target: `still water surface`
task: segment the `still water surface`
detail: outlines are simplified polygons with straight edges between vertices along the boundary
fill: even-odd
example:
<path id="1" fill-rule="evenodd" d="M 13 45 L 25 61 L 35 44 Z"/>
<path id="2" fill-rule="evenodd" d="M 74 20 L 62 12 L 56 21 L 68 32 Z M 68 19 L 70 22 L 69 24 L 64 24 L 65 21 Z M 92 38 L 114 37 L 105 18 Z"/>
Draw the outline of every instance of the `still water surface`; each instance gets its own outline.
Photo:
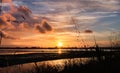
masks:
<path id="1" fill-rule="evenodd" d="M 92 59 L 90 58 L 75 58 L 73 59 L 67 59 L 53 60 L 40 62 L 36 62 L 23 64 L 11 66 L 6 67 L 2 68 L 0 68 L 0 73 L 29 73 L 31 71 L 35 72 L 36 71 L 36 67 L 38 67 L 42 69 L 45 68 L 49 68 L 54 69 L 55 67 L 58 71 L 62 71 L 64 69 L 65 65 L 71 65 L 76 64 L 77 65 L 81 63 L 81 64 L 85 64 L 90 60 Z"/>
<path id="2" fill-rule="evenodd" d="M 53 60 L 38 62 L 28 63 L 17 65 L 10 66 L 6 67 L 0 67 L 0 73 L 29 73 L 29 71 L 33 71 L 34 72 L 36 71 L 36 67 L 38 67 L 42 69 L 45 68 L 52 68 L 50 69 L 55 68 L 59 71 L 62 71 L 66 65 L 71 65 L 75 64 L 77 65 L 81 63 L 82 64 L 84 64 L 91 60 L 91 58 L 73 58 L 71 59 L 65 59 Z M 80 49 L 0 49 L 0 55 L 6 55 L 11 54 L 9 55 L 14 54 L 19 54 L 34 53 L 61 53 L 61 54 L 63 53 L 67 53 L 69 51 L 84 51 Z"/>
<path id="3" fill-rule="evenodd" d="M 57 53 L 61 52 L 62 53 L 66 53 L 72 51 L 85 51 L 85 49 L 62 49 L 58 48 L 60 49 L 56 48 L 58 49 L 0 49 L 0 55 L 12 54 L 16 53 L 14 54 L 20 54 L 33 53 Z"/>

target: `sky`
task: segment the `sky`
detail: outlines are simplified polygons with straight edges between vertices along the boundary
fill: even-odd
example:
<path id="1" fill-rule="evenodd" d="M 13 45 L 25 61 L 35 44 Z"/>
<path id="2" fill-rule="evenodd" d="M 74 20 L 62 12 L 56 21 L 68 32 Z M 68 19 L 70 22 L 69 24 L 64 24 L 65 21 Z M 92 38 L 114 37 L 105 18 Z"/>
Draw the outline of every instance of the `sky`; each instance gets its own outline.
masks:
<path id="1" fill-rule="evenodd" d="M 64 47 L 77 47 L 90 46 L 94 46 L 95 41 L 96 39 L 97 44 L 101 46 L 110 46 L 111 42 L 120 43 L 120 0 L 3 0 L 3 2 L 1 5 L 1 9 L 2 11 L 0 15 L 0 32 L 3 36 L 2 42 L 1 46 L 26 46 L 30 47 L 31 46 L 50 47 L 55 47 L 60 42 L 62 43 Z"/>

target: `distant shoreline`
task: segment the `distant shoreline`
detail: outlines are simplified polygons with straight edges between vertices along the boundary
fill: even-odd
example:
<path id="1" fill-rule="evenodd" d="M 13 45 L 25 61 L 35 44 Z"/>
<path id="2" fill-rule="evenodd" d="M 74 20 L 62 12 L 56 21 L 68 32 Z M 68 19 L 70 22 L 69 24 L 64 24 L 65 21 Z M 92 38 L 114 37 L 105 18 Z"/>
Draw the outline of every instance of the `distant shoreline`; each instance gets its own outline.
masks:
<path id="1" fill-rule="evenodd" d="M 56 47 L 0 47 L 0 49 L 58 49 L 56 48 L 61 49 L 95 49 L 97 47 L 60 47 L 62 48 Z M 101 49 L 120 49 L 120 47 L 98 47 Z"/>

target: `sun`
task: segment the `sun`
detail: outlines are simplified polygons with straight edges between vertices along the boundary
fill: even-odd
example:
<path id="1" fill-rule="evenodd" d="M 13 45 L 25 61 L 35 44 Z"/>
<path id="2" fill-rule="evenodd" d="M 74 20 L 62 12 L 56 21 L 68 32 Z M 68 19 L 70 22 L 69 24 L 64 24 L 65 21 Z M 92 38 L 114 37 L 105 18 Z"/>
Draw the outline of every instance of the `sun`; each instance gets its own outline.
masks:
<path id="1" fill-rule="evenodd" d="M 57 47 L 62 47 L 63 45 L 63 43 L 62 42 L 58 42 L 57 45 Z"/>

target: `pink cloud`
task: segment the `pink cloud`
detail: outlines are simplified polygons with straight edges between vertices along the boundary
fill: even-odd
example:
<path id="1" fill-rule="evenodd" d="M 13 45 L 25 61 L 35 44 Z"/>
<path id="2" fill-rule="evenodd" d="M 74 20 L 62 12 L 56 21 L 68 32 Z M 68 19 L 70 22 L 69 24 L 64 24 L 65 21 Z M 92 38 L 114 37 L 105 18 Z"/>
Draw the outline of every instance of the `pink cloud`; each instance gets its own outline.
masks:
<path id="1" fill-rule="evenodd" d="M 3 3 L 8 3 L 12 2 L 12 0 L 2 0 Z"/>

